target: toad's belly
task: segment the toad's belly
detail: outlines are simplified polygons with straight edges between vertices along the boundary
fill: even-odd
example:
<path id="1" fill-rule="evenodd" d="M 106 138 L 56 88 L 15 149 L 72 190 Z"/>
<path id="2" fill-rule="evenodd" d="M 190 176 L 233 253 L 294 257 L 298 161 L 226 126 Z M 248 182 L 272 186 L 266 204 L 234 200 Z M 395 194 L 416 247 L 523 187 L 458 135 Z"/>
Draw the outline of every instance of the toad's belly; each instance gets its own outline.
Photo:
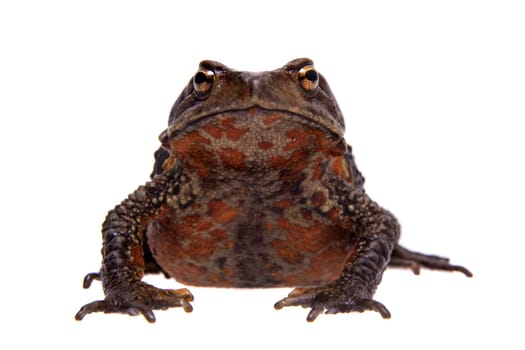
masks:
<path id="1" fill-rule="evenodd" d="M 184 284 L 202 286 L 250 288 L 262 287 L 315 286 L 334 280 L 338 278 L 346 262 L 352 255 L 355 249 L 355 238 L 350 234 L 351 230 L 315 211 L 299 207 L 293 209 L 271 210 L 254 206 L 234 208 L 222 201 L 212 201 L 206 204 L 206 215 L 196 215 L 191 213 L 205 211 L 197 210 L 182 215 L 170 208 L 163 209 L 148 228 L 148 244 L 157 263 L 172 277 Z"/>

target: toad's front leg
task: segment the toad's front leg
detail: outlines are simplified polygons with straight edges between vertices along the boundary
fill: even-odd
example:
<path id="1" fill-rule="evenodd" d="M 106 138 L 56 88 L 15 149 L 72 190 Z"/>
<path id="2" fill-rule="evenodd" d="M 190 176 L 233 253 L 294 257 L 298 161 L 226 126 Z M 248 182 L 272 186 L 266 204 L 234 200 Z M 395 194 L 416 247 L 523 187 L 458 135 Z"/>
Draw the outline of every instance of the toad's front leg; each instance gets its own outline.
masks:
<path id="1" fill-rule="evenodd" d="M 109 213 L 103 225 L 103 262 L 100 274 L 88 274 L 84 281 L 84 287 L 88 288 L 94 278 L 102 281 L 106 299 L 97 301 L 84 305 L 74 317 L 79 321 L 86 315 L 93 312 L 122 313 L 133 315 L 141 314 L 150 322 L 155 322 L 154 309 L 166 309 L 172 307 L 182 307 L 187 312 L 193 311 L 190 302 L 194 298 L 187 289 L 171 290 L 162 290 L 141 281 L 145 270 L 143 246 L 144 242 L 144 228 L 150 219 L 163 203 L 167 195 L 177 192 L 175 186 L 181 173 L 175 169 L 157 177 L 152 181 L 141 187 Z"/>
<path id="2" fill-rule="evenodd" d="M 358 239 L 356 251 L 347 262 L 343 272 L 337 280 L 319 287 L 294 289 L 288 296 L 275 304 L 276 310 L 286 306 L 300 306 L 311 308 L 307 318 L 308 322 L 314 321 L 322 312 L 333 313 L 373 310 L 378 312 L 385 318 L 389 318 L 390 314 L 386 307 L 373 299 L 373 295 L 387 265 L 391 254 L 399 238 L 400 228 L 394 216 L 369 199 L 367 195 L 361 191 L 352 189 L 348 194 L 348 199 L 353 203 L 346 206 L 350 214 L 349 216 Z"/>

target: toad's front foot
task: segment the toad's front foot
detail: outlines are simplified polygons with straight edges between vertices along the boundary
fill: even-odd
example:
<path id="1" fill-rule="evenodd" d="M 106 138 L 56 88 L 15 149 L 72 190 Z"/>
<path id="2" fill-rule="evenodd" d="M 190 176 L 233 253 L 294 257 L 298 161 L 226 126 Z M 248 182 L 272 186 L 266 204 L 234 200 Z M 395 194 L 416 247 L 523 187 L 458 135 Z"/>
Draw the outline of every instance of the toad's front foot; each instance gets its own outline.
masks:
<path id="1" fill-rule="evenodd" d="M 165 290 L 157 288 L 143 282 L 138 282 L 132 285 L 108 291 L 104 300 L 95 301 L 85 305 L 79 310 L 75 317 L 76 320 L 82 320 L 86 315 L 94 312 L 115 313 L 122 313 L 134 316 L 141 314 L 150 322 L 155 322 L 155 316 L 153 312 L 154 309 L 160 309 L 164 310 L 173 307 L 181 307 L 187 312 L 192 312 L 192 307 L 190 303 L 193 299 L 193 296 L 188 289 Z"/>
<path id="2" fill-rule="evenodd" d="M 310 288 L 296 288 L 286 297 L 279 301 L 273 306 L 278 310 L 288 306 L 300 306 L 311 309 L 307 317 L 307 322 L 313 322 L 320 314 L 324 312 L 328 314 L 355 312 L 363 312 L 369 310 L 378 311 L 384 319 L 390 318 L 390 313 L 384 305 L 370 298 L 362 296 L 350 290 L 339 287 L 337 284 L 332 283 L 325 286 Z"/>

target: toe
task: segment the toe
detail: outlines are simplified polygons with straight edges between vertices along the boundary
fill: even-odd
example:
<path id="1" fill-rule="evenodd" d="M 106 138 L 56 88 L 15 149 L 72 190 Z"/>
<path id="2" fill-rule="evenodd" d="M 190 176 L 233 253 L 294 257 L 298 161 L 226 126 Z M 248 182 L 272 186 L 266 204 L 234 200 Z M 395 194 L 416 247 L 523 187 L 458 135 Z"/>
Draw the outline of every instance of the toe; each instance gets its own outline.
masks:
<path id="1" fill-rule="evenodd" d="M 282 299 L 274 304 L 274 308 L 278 310 L 282 309 L 283 307 L 292 306 L 298 306 L 309 307 L 312 301 L 316 296 L 318 292 L 317 289 L 296 288 L 289 293 L 288 296 Z"/>
<path id="2" fill-rule="evenodd" d="M 75 319 L 79 321 L 83 319 L 86 315 L 95 312 L 103 311 L 106 309 L 107 305 L 105 301 L 103 300 L 98 300 L 85 305 L 79 310 L 75 316 Z"/>
<path id="3" fill-rule="evenodd" d="M 368 300 L 367 303 L 368 308 L 371 310 L 379 312 L 381 316 L 385 319 L 389 319 L 391 316 L 391 315 L 388 309 L 381 303 L 374 300 Z"/>
<path id="4" fill-rule="evenodd" d="M 156 318 L 152 309 L 148 307 L 140 306 L 137 309 L 144 317 L 148 322 L 153 323 L 156 321 Z"/>
<path id="5" fill-rule="evenodd" d="M 324 311 L 324 307 L 319 305 L 313 307 L 307 316 L 307 320 L 308 322 L 312 322 Z"/>

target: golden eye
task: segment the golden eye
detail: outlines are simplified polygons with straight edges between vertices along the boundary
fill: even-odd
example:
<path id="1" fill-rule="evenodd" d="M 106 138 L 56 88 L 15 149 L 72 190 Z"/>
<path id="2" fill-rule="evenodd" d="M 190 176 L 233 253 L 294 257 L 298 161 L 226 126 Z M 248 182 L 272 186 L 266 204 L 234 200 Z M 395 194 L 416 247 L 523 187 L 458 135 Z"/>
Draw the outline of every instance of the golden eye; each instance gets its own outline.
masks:
<path id="1" fill-rule="evenodd" d="M 299 76 L 298 74 L 300 84 L 302 88 L 306 91 L 311 92 L 316 90 L 318 86 L 319 82 L 319 75 L 315 69 L 312 65 L 308 65 L 303 67 L 299 70 Z"/>
<path id="2" fill-rule="evenodd" d="M 202 98 L 206 96 L 206 94 L 210 92 L 213 84 L 215 73 L 211 70 L 202 68 L 194 75 L 193 79 L 194 91 L 197 97 Z"/>

